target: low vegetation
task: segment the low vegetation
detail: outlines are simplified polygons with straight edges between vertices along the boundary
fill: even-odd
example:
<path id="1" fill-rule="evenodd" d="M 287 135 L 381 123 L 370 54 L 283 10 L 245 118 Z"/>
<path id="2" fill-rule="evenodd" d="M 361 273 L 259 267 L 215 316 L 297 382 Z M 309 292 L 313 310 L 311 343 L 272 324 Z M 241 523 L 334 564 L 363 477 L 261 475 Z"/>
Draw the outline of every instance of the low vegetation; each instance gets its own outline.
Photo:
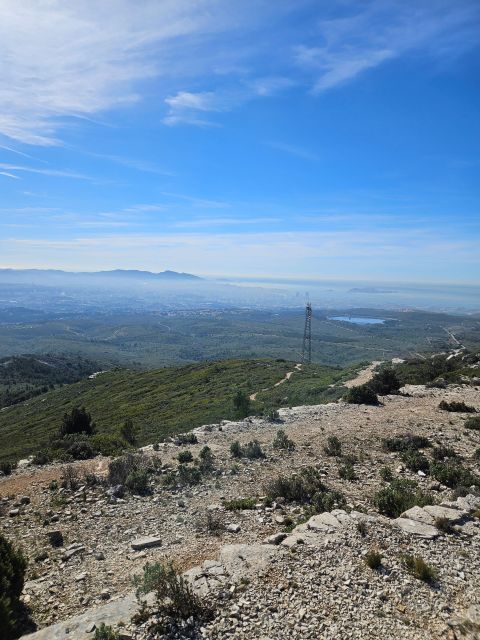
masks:
<path id="1" fill-rule="evenodd" d="M 440 409 L 446 411 L 450 412 L 469 413 L 476 413 L 475 407 L 467 405 L 462 401 L 452 401 L 450 402 L 443 400 L 438 405 Z"/>
<path id="2" fill-rule="evenodd" d="M 22 553 L 13 546 L 4 536 L 0 534 L 0 637 L 3 640 L 12 640 L 19 637 L 24 616 L 20 599 L 23 588 L 25 574 L 27 563 Z"/>
<path id="3" fill-rule="evenodd" d="M 402 561 L 408 572 L 416 578 L 424 582 L 429 583 L 434 582 L 437 578 L 437 572 L 435 568 L 425 562 L 421 556 L 415 556 L 407 554 L 402 557 Z"/>
<path id="4" fill-rule="evenodd" d="M 230 452 L 233 458 L 245 458 L 253 460 L 256 459 L 261 459 L 266 457 L 262 449 L 260 443 L 256 440 L 254 440 L 242 445 L 237 441 L 233 442 L 230 447 Z"/>
<path id="5" fill-rule="evenodd" d="M 345 397 L 346 402 L 351 404 L 355 404 L 378 405 L 379 401 L 378 396 L 369 384 L 365 384 L 350 388 Z"/>
<path id="6" fill-rule="evenodd" d="M 366 553 L 364 557 L 365 562 L 368 567 L 373 570 L 379 570 L 382 564 L 382 554 L 377 550 L 373 549 Z"/>
<path id="7" fill-rule="evenodd" d="M 295 442 L 289 438 L 283 430 L 278 430 L 275 438 L 273 442 L 273 448 L 278 450 L 292 452 L 295 450 Z"/>
<path id="8" fill-rule="evenodd" d="M 416 483 L 410 480 L 402 479 L 395 479 L 386 487 L 379 490 L 374 497 L 373 502 L 379 512 L 386 516 L 394 518 L 398 517 L 405 511 L 414 506 L 418 506 L 422 507 L 429 504 L 434 504 L 435 500 L 431 493 L 421 490 Z"/>
<path id="9" fill-rule="evenodd" d="M 295 503 L 308 507 L 312 512 L 317 513 L 325 511 L 330 511 L 334 508 L 341 508 L 346 504 L 344 496 L 339 492 L 328 489 L 324 484 L 319 470 L 314 467 L 306 467 L 298 473 L 291 476 L 278 476 L 267 483 L 266 488 L 267 497 L 271 500 L 282 498 L 288 503 Z"/>
<path id="10" fill-rule="evenodd" d="M 428 438 L 407 433 L 403 435 L 382 439 L 382 446 L 385 451 L 394 452 L 401 452 L 421 449 L 431 447 L 431 443 Z"/>
<path id="11" fill-rule="evenodd" d="M 227 511 L 231 511 L 250 510 L 255 509 L 256 504 L 257 502 L 255 498 L 250 497 L 248 498 L 237 498 L 230 500 L 224 502 L 224 506 Z"/>
<path id="12" fill-rule="evenodd" d="M 327 439 L 327 443 L 324 447 L 324 451 L 327 456 L 336 457 L 341 456 L 342 452 L 342 444 L 337 436 L 329 436 Z"/>
<path id="13" fill-rule="evenodd" d="M 475 430 L 480 431 L 480 416 L 471 416 L 465 421 L 464 425 L 466 429 Z"/>

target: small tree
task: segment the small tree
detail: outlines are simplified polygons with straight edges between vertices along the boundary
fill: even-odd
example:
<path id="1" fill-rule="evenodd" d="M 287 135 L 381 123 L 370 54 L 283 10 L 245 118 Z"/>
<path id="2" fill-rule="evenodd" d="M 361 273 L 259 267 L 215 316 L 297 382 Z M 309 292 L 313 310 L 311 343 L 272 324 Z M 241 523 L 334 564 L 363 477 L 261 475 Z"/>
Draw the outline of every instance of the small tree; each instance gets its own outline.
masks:
<path id="1" fill-rule="evenodd" d="M 92 435 L 95 431 L 95 425 L 92 420 L 91 416 L 84 407 L 80 408 L 75 408 L 71 410 L 70 414 L 65 413 L 63 419 L 59 432 L 59 436 L 63 438 L 68 435 L 75 434 L 84 434 L 88 436 Z"/>
<path id="2" fill-rule="evenodd" d="M 396 372 L 391 368 L 385 368 L 376 374 L 368 384 L 374 392 L 382 396 L 397 392 L 401 388 L 401 383 L 397 376 Z"/>
<path id="3" fill-rule="evenodd" d="M 120 430 L 121 435 L 125 440 L 127 442 L 131 445 L 136 445 L 138 430 L 131 419 L 126 419 Z"/>
<path id="4" fill-rule="evenodd" d="M 12 640 L 20 635 L 21 604 L 20 599 L 24 584 L 24 577 L 27 564 L 25 559 L 21 552 L 16 550 L 8 540 L 0 534 L 0 637 L 4 640 Z"/>
<path id="5" fill-rule="evenodd" d="M 236 416 L 240 418 L 244 418 L 248 416 L 250 412 L 250 400 L 246 393 L 241 390 L 238 390 L 235 395 L 233 399 L 233 404 Z"/>
<path id="6" fill-rule="evenodd" d="M 366 384 L 353 387 L 349 390 L 346 396 L 346 402 L 353 404 L 357 404 L 378 405 L 379 403 L 378 398 L 375 392 L 367 383 Z"/>

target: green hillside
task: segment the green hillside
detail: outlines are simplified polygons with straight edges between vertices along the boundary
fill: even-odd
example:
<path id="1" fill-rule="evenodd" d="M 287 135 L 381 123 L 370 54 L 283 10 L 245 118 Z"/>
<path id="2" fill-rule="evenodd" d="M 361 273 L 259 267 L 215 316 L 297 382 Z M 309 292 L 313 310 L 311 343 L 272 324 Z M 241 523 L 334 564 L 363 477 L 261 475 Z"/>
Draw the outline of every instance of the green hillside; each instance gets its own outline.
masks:
<path id="1" fill-rule="evenodd" d="M 19 458 L 46 446 L 51 436 L 57 432 L 64 413 L 76 406 L 84 406 L 91 413 L 99 432 L 114 432 L 129 417 L 140 430 L 139 444 L 153 443 L 170 434 L 186 431 L 196 426 L 234 417 L 232 400 L 236 390 L 240 388 L 249 394 L 272 386 L 294 368 L 294 363 L 270 360 L 227 360 L 142 372 L 120 369 L 105 373 L 92 380 L 88 379 L 42 394 L 21 404 L 3 409 L 0 413 L 0 460 Z M 309 364 L 303 372 L 295 372 L 290 381 L 270 392 L 263 392 L 259 400 L 251 405 L 255 412 L 261 412 L 264 407 L 279 406 L 287 395 L 287 404 L 297 404 L 302 397 L 302 389 L 308 389 L 308 399 L 311 403 L 327 401 L 336 395 L 329 385 L 352 375 L 350 370 Z"/>

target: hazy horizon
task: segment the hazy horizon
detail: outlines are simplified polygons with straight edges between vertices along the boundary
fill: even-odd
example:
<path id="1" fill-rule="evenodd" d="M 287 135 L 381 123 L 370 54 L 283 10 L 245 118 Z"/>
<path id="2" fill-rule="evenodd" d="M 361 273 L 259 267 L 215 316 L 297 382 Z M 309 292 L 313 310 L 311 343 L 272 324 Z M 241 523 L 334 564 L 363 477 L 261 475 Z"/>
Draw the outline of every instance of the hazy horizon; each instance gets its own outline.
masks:
<path id="1" fill-rule="evenodd" d="M 0 54 L 4 61 L 0 91 L 0 266 L 59 268 L 76 271 L 121 268 L 160 271 L 166 268 L 202 275 L 232 278 L 352 279 L 394 282 L 478 283 L 480 271 L 479 161 L 479 44 L 480 6 L 473 0 L 403 3 L 393 0 L 315 2 L 203 0 L 147 1 L 107 0 L 101 3 L 26 0 L 20 9 L 15 0 L 5 0 L 0 10 Z"/>

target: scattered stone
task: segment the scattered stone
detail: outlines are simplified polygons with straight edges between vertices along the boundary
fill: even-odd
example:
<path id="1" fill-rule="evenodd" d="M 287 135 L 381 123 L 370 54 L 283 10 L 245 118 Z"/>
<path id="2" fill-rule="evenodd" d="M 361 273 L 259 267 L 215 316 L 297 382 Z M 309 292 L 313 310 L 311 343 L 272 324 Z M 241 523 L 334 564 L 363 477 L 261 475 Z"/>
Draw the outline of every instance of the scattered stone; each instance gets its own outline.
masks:
<path id="1" fill-rule="evenodd" d="M 162 542 L 160 537 L 152 536 L 148 536 L 134 540 L 130 544 L 131 548 L 136 551 L 140 551 L 144 549 L 152 548 L 161 546 Z"/>

